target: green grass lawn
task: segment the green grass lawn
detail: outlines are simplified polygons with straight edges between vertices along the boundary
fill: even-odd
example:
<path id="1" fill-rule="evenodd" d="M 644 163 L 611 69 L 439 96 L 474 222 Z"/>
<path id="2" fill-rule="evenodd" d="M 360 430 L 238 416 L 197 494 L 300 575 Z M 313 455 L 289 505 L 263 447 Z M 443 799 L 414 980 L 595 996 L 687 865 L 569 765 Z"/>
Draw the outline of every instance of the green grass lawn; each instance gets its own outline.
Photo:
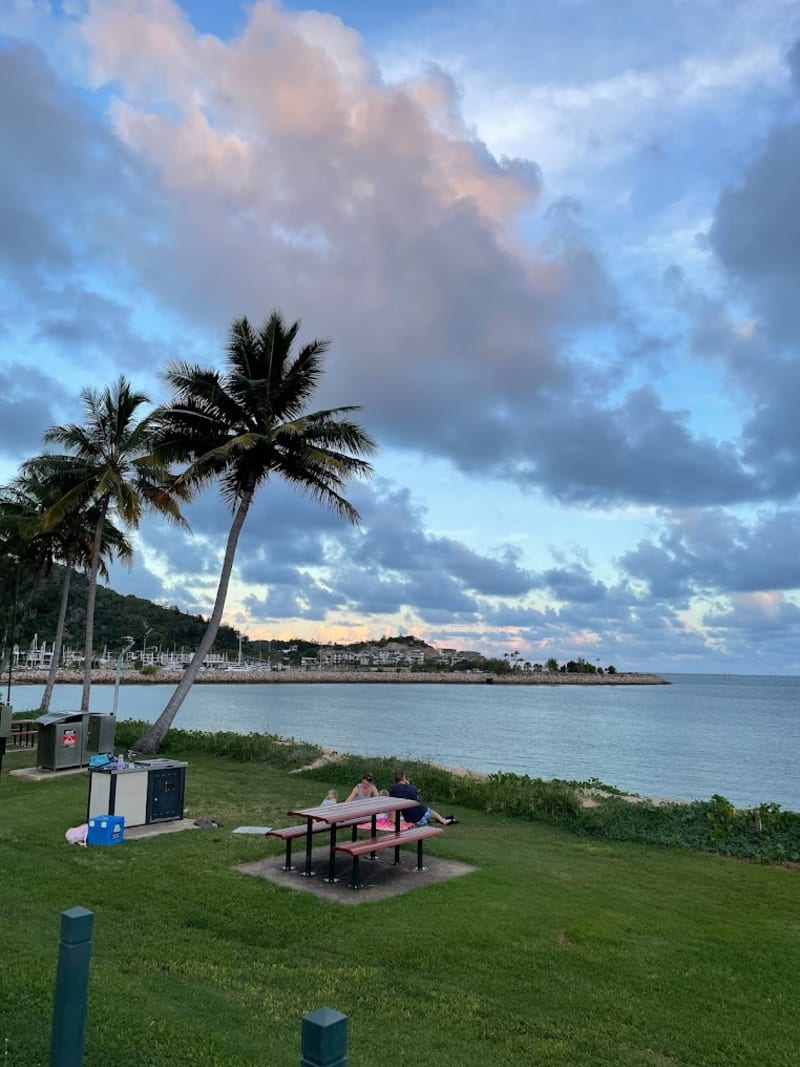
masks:
<path id="1" fill-rule="evenodd" d="M 67 846 L 63 830 L 84 820 L 87 786 L 85 775 L 37 785 L 8 777 L 7 771 L 32 760 L 31 753 L 7 756 L 0 781 L 0 878 L 3 919 L 0 965 L 0 1059 L 10 1067 L 47 1064 L 60 911 L 78 904 L 96 915 L 85 1064 L 90 1065 L 297 1065 L 301 1015 L 327 1004 L 350 1017 L 349 1063 L 359 1065 L 543 1064 L 558 1065 L 798 1064 L 797 993 L 800 970 L 800 872 L 685 851 L 581 838 L 551 827 L 455 808 L 462 822 L 429 844 L 428 857 L 447 856 L 477 866 L 475 873 L 389 899 L 345 907 L 235 872 L 233 865 L 283 851 L 279 842 L 229 833 L 238 824 L 286 825 L 289 806 L 321 800 L 325 785 L 264 766 L 191 753 L 187 777 L 187 816 L 212 816 L 225 824 L 220 830 L 178 833 L 110 848 Z"/>

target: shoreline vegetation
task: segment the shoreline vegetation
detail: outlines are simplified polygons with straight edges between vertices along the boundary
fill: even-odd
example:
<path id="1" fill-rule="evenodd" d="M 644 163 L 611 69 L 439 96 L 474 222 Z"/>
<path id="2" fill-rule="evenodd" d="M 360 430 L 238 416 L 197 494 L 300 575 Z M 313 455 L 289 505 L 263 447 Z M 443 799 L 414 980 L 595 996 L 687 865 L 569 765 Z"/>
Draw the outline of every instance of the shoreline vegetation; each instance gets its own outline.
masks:
<path id="1" fill-rule="evenodd" d="M 760 862 L 800 866 L 800 813 L 784 810 L 777 804 L 763 803 L 754 808 L 738 809 L 726 798 L 715 793 L 709 800 L 680 801 L 635 796 L 594 778 L 583 781 L 533 778 L 508 772 L 484 773 L 395 757 L 369 757 L 325 749 L 313 743 L 275 735 L 186 730 L 173 728 L 164 740 L 163 755 L 191 761 L 197 757 L 220 757 L 234 764 L 269 766 L 318 783 L 320 789 L 349 788 L 368 765 L 376 783 L 389 784 L 395 767 L 403 765 L 408 776 L 438 809 L 454 807 L 559 827 L 584 838 L 686 848 Z M 117 741 L 132 745 L 145 723 L 124 719 L 117 724 Z"/>
<path id="2" fill-rule="evenodd" d="M 295 684 L 299 683 L 380 684 L 402 684 L 593 685 L 619 686 L 632 685 L 667 685 L 672 684 L 658 674 L 632 672 L 611 674 L 547 673 L 512 671 L 497 675 L 479 671 L 432 672 L 396 670 L 310 670 L 292 669 L 277 671 L 235 669 L 204 670 L 197 675 L 194 684 Z M 120 675 L 120 685 L 176 684 L 182 676 L 184 671 L 159 668 L 150 674 L 135 670 L 123 670 Z M 45 685 L 47 672 L 40 670 L 15 670 L 11 674 L 11 683 L 15 685 Z M 92 684 L 115 684 L 116 672 L 112 667 L 92 671 Z M 83 672 L 63 669 L 58 672 L 56 684 L 82 684 Z"/>

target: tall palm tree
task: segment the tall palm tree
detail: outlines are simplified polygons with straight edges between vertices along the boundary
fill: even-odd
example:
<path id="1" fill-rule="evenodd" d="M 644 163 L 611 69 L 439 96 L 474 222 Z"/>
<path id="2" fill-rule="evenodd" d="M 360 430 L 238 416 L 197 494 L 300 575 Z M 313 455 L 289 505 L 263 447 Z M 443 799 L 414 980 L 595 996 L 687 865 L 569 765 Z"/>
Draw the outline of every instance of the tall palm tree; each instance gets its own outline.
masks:
<path id="1" fill-rule="evenodd" d="M 11 488 L 25 517 L 25 528 L 30 544 L 39 544 L 47 553 L 51 561 L 63 565 L 61 597 L 49 671 L 40 705 L 41 712 L 48 710 L 60 661 L 71 580 L 76 568 L 88 572 L 91 565 L 97 519 L 97 505 L 91 503 L 87 508 L 65 511 L 61 520 L 54 524 L 49 521 L 51 511 L 83 477 L 83 466 L 78 459 L 71 464 L 62 462 L 52 463 L 51 457 L 45 454 L 25 462 Z M 108 581 L 106 561 L 115 558 L 129 565 L 133 558 L 133 550 L 128 538 L 109 520 L 104 523 L 98 575 Z"/>
<path id="2" fill-rule="evenodd" d="M 173 479 L 164 463 L 153 455 L 154 412 L 141 416 L 140 409 L 149 399 L 143 394 L 134 392 L 125 378 L 120 376 L 113 385 L 101 391 L 85 389 L 81 392 L 85 423 L 51 427 L 45 432 L 44 441 L 58 443 L 68 451 L 65 455 L 48 454 L 48 458 L 56 475 L 62 470 L 78 476 L 50 512 L 47 523 L 57 525 L 68 512 L 91 509 L 95 519 L 89 565 L 84 658 L 84 670 L 81 710 L 88 711 L 92 668 L 97 577 L 100 566 L 104 533 L 111 518 L 127 529 L 137 529 L 145 509 L 153 509 L 169 520 L 184 524 L 178 502 L 188 496 L 188 490 Z"/>
<path id="3" fill-rule="evenodd" d="M 4 675 L 10 664 L 13 653 L 13 636 L 10 631 L 24 618 L 28 605 L 42 576 L 46 573 L 47 561 L 41 557 L 37 547 L 29 543 L 25 518 L 25 508 L 12 485 L 0 487 L 0 566 L 3 625 L 2 638 L 0 642 L 0 675 Z M 20 572 L 22 572 L 27 592 L 26 601 L 19 611 L 17 602 L 20 585 Z"/>
<path id="4" fill-rule="evenodd" d="M 215 640 L 222 618 L 239 536 L 257 490 L 275 474 L 355 524 L 360 520 L 357 510 L 341 495 L 347 478 L 370 475 L 373 469 L 363 457 L 375 453 L 375 443 L 359 425 L 346 416 L 358 409 L 352 406 L 309 412 L 305 410 L 322 373 L 322 359 L 329 342 L 313 340 L 293 356 L 292 349 L 300 327 L 299 321 L 286 328 L 279 313 L 273 312 L 258 331 L 243 317 L 231 325 L 224 372 L 175 361 L 163 373 L 173 392 L 171 403 L 160 411 L 157 452 L 164 463 L 187 463 L 180 480 L 195 491 L 216 480 L 232 516 L 217 592 L 206 632 L 161 716 L 133 746 L 141 752 L 157 752 Z"/>
<path id="5" fill-rule="evenodd" d="M 11 569 L 9 565 L 13 562 L 15 591 L 19 584 L 19 574 L 21 570 L 24 580 L 25 595 L 17 615 L 17 624 L 22 626 L 42 579 L 51 572 L 60 535 L 56 530 L 43 530 L 44 517 L 56 498 L 37 477 L 29 480 L 20 475 L 11 483 L 0 488 L 0 550 L 8 573 Z M 7 665 L 8 655 L 13 654 L 3 633 L 3 670 Z"/>

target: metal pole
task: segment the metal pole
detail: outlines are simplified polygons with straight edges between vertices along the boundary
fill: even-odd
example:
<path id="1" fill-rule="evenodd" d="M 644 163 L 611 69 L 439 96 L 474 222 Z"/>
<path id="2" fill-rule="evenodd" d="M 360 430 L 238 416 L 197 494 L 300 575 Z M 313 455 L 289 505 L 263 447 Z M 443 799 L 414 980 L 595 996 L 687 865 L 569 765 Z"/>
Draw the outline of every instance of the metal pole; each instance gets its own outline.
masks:
<path id="1" fill-rule="evenodd" d="M 119 690 L 121 678 L 121 673 L 123 661 L 126 654 L 134 645 L 135 639 L 130 637 L 126 637 L 121 640 L 128 642 L 127 646 L 122 648 L 117 659 L 115 677 L 115 681 L 112 710 L 112 715 L 116 717 L 118 708 Z"/>
<path id="2" fill-rule="evenodd" d="M 347 1067 L 347 1016 L 327 1007 L 324 1007 L 303 1017 L 301 1027 L 301 1067 Z"/>
<path id="3" fill-rule="evenodd" d="M 51 1039 L 50 1067 L 82 1067 L 83 1058 L 94 914 L 83 907 L 75 907 L 62 913 Z"/>
<path id="4" fill-rule="evenodd" d="M 19 576 L 19 557 L 15 562 L 15 572 L 14 595 L 12 606 L 12 615 L 10 631 L 8 671 L 7 703 L 11 704 L 11 689 L 12 671 L 13 653 L 15 637 L 17 605 L 18 598 Z"/>

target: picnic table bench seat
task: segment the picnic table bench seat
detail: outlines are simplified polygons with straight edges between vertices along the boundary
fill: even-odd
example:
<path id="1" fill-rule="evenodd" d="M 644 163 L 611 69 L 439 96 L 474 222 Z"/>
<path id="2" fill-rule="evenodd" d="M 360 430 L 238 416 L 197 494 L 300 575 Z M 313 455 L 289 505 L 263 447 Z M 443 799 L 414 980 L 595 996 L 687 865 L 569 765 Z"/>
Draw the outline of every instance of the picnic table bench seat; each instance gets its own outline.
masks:
<path id="1" fill-rule="evenodd" d="M 440 835 L 445 831 L 439 826 L 425 826 L 404 830 L 398 833 L 385 833 L 381 836 L 358 840 L 336 845 L 335 850 L 352 857 L 353 861 L 350 888 L 357 890 L 364 887 L 360 880 L 359 859 L 361 855 L 391 848 L 395 849 L 394 864 L 400 865 L 400 849 L 402 845 L 417 842 L 417 865 L 414 869 L 421 872 L 426 869 L 423 864 L 423 841 L 428 838 Z"/>
<path id="2" fill-rule="evenodd" d="M 298 838 L 305 838 L 308 833 L 308 823 L 304 823 L 281 828 L 274 828 L 266 832 L 264 836 L 272 836 L 284 841 L 286 846 L 285 863 L 281 869 L 285 871 L 291 871 L 295 869 L 292 863 L 292 842 Z M 330 832 L 332 826 L 325 821 L 312 822 L 311 834 Z M 357 818 L 338 823 L 337 827 L 353 827 L 353 836 L 355 840 L 358 824 L 362 819 Z"/>

